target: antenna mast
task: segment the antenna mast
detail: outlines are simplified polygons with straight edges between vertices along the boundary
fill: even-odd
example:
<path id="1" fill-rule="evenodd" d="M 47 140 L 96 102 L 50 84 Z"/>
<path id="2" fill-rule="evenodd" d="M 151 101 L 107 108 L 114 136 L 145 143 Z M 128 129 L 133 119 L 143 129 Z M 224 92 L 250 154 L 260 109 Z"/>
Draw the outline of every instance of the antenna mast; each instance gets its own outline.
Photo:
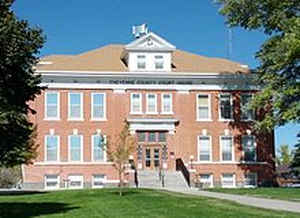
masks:
<path id="1" fill-rule="evenodd" d="M 232 35 L 232 30 L 229 26 L 228 28 L 228 44 L 227 53 L 227 57 L 230 61 L 231 60 L 233 51 L 232 40 L 233 42 Z"/>

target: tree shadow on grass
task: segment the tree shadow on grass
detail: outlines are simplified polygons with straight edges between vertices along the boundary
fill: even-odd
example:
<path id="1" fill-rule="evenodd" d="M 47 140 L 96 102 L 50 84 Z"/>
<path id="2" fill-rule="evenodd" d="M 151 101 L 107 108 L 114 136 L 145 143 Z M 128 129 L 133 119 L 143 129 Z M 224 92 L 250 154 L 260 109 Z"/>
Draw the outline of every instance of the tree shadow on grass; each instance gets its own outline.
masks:
<path id="1" fill-rule="evenodd" d="M 8 191 L 0 191 L 0 196 L 11 196 L 26 195 L 42 194 L 48 193 L 49 192 L 41 191 L 34 191 L 18 190 L 10 190 Z"/>
<path id="2" fill-rule="evenodd" d="M 16 217 L 16 218 L 20 217 L 25 218 L 31 218 L 44 215 L 56 214 L 65 213 L 69 211 L 74 209 L 78 209 L 80 207 L 70 207 L 69 204 L 62 203 L 46 202 L 41 203 L 33 202 L 30 203 L 26 202 L 4 202 L 0 203 L 0 218 L 11 218 Z"/>

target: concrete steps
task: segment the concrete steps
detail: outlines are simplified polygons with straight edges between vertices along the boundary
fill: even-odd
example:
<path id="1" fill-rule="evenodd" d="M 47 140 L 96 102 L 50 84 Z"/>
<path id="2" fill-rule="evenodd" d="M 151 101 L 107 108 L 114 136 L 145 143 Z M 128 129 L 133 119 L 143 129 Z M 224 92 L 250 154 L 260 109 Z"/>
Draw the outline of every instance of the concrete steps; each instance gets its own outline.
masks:
<path id="1" fill-rule="evenodd" d="M 139 187 L 144 188 L 163 188 L 162 185 L 162 181 L 160 181 L 159 176 L 159 172 L 157 171 L 144 170 L 142 171 L 138 171 L 138 175 Z M 165 187 L 177 190 L 185 190 L 189 189 L 189 188 L 181 172 L 177 171 L 165 171 Z"/>

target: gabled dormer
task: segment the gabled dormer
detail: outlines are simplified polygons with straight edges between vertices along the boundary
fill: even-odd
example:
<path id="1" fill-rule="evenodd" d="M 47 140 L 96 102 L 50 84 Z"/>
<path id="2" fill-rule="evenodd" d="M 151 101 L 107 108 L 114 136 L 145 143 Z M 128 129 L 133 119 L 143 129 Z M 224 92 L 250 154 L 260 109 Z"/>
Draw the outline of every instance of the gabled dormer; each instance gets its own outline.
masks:
<path id="1" fill-rule="evenodd" d="M 171 71 L 172 57 L 172 52 L 176 50 L 176 47 L 165 40 L 159 36 L 152 32 L 144 34 L 132 42 L 126 45 L 124 51 L 123 58 L 127 63 L 129 71 Z"/>

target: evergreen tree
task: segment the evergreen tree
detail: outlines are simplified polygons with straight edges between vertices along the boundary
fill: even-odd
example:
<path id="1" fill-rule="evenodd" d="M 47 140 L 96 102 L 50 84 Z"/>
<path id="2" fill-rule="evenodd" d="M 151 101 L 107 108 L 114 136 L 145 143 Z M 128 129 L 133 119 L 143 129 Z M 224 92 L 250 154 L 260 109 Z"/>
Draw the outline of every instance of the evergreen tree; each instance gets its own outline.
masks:
<path id="1" fill-rule="evenodd" d="M 295 150 L 291 164 L 291 166 L 290 166 L 294 172 L 298 175 L 300 175 L 300 134 L 299 132 L 297 136 L 298 138 L 298 142 L 295 146 L 296 150 Z"/>
<path id="2" fill-rule="evenodd" d="M 19 20 L 11 9 L 14 0 L 0 0 L 0 103 L 0 165 L 8 167 L 24 163 L 28 163 L 35 155 L 36 146 L 34 142 L 35 128 L 32 123 L 28 121 L 28 113 L 35 113 L 29 106 L 28 102 L 34 100 L 35 96 L 41 92 L 40 84 L 41 80 L 40 76 L 34 73 L 34 67 L 38 61 L 37 55 L 44 42 L 44 37 L 40 28 L 31 28 L 26 20 Z"/>

